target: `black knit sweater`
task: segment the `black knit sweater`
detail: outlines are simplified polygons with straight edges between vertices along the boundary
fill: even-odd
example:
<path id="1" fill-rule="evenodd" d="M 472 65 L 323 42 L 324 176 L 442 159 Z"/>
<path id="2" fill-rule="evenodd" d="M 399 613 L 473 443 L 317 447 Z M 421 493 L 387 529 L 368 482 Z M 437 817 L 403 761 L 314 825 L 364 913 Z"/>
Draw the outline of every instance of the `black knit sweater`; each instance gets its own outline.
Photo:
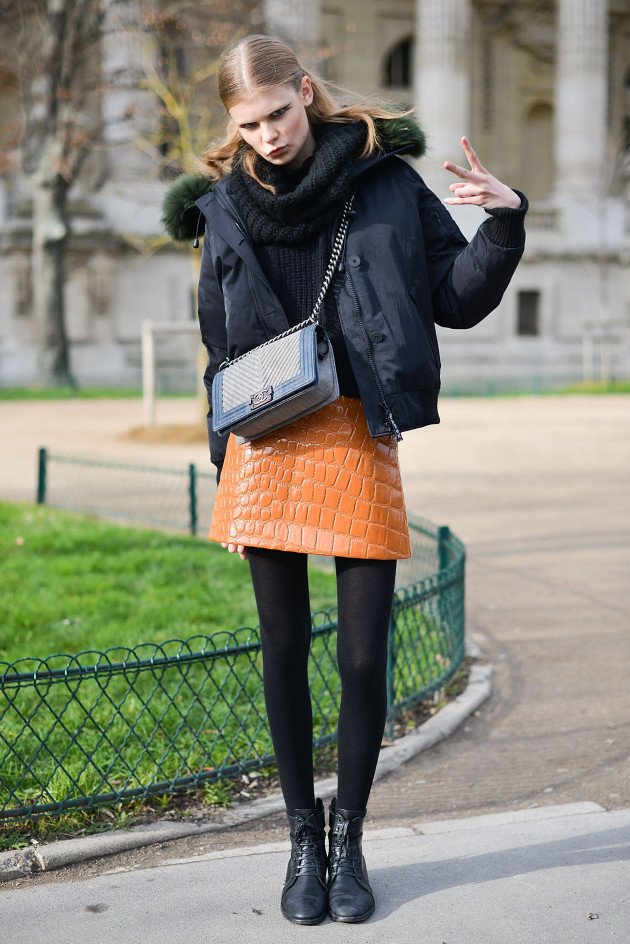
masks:
<path id="1" fill-rule="evenodd" d="M 320 292 L 331 253 L 338 220 L 329 224 L 302 243 L 295 245 L 255 244 L 254 248 L 261 265 L 281 303 L 291 325 L 295 325 L 310 315 Z M 320 318 L 331 340 L 341 395 L 359 398 L 360 394 L 348 354 L 333 293 L 334 277 L 333 282 L 326 293 Z"/>

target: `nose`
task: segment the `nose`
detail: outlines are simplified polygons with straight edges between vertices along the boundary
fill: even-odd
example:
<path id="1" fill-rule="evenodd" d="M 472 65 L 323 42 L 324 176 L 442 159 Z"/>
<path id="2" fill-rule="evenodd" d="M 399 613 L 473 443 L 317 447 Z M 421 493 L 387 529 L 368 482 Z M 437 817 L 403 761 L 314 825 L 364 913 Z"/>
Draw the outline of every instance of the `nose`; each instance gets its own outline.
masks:
<path id="1" fill-rule="evenodd" d="M 270 123 L 269 124 L 261 123 L 261 136 L 264 143 L 273 143 L 277 139 L 278 135 L 277 129 Z"/>

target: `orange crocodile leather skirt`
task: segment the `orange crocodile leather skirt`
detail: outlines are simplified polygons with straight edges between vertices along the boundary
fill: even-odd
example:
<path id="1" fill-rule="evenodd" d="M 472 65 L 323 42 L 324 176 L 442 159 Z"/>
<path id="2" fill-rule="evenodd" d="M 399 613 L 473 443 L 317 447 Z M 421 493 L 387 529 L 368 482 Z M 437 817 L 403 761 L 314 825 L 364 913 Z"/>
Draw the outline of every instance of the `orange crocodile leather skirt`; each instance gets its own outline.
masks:
<path id="1" fill-rule="evenodd" d="M 238 444 L 233 433 L 228 438 L 225 458 L 215 499 L 209 535 L 213 541 L 331 556 L 383 559 L 410 558 L 412 554 L 395 435 L 374 438 L 370 435 L 361 399 L 342 396 L 323 408 L 255 441 Z"/>

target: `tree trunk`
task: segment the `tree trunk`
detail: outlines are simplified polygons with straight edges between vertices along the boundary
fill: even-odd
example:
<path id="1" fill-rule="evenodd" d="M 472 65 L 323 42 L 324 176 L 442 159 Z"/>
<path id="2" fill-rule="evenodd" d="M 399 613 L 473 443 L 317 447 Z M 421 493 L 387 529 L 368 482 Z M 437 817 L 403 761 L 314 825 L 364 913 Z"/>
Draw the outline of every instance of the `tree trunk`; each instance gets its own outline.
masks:
<path id="1" fill-rule="evenodd" d="M 37 386 L 45 387 L 76 386 L 70 370 L 68 343 L 65 325 L 65 282 L 64 267 L 65 247 L 68 230 L 66 215 L 67 182 L 53 171 L 49 174 L 41 173 L 33 176 L 33 216 L 32 268 L 34 312 L 37 331 L 38 367 Z"/>

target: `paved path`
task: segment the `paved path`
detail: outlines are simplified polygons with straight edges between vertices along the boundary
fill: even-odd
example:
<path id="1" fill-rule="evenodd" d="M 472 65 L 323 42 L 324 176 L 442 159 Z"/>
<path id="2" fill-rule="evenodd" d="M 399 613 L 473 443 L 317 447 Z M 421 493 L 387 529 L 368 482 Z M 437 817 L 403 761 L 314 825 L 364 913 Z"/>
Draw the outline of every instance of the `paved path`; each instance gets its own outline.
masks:
<path id="1" fill-rule="evenodd" d="M 395 826 L 427 818 L 438 819 L 588 800 L 611 809 L 630 808 L 630 501 L 630 396 L 602 396 L 442 399 L 440 425 L 406 434 L 399 449 L 408 508 L 437 522 L 449 524 L 468 546 L 467 618 L 469 631 L 478 638 L 495 667 L 494 695 L 460 732 L 375 785 L 369 803 L 369 826 Z M 81 401 L 70 403 L 0 403 L 5 442 L 10 442 L 11 462 L 0 464 L 0 498 L 31 500 L 34 489 L 34 455 L 37 445 L 134 461 L 207 462 L 206 446 L 155 446 L 118 440 L 119 434 L 141 422 L 140 401 Z M 146 852 L 145 864 L 154 857 L 285 838 L 284 818 L 277 816 L 186 847 L 185 839 L 163 851 Z M 160 401 L 161 422 L 190 422 L 195 406 L 186 400 Z"/>
<path id="2" fill-rule="evenodd" d="M 9 944 L 170 944 L 174 941 L 241 942 L 374 942 L 390 941 L 400 944 L 586 944 L 615 941 L 623 944 L 630 939 L 630 810 L 607 812 L 590 803 L 466 820 L 418 823 L 365 836 L 364 851 L 377 903 L 376 911 L 368 921 L 354 928 L 327 920 L 316 927 L 296 927 L 281 916 L 278 897 L 286 869 L 288 842 L 180 859 L 170 857 L 157 868 L 125 872 L 104 863 L 102 874 L 79 883 L 67 881 L 1 892 L 3 941 Z"/>
<path id="3" fill-rule="evenodd" d="M 444 816 L 589 799 L 609 808 L 630 807 L 630 400 L 623 397 L 575 397 L 445 401 L 442 426 L 427 430 L 426 449 L 417 435 L 401 457 L 409 506 L 437 521 L 449 522 L 468 547 L 467 618 L 469 630 L 478 631 L 486 654 L 495 665 L 494 694 L 476 717 L 453 737 L 375 787 L 371 807 L 376 820 L 387 825 L 413 813 Z"/>

